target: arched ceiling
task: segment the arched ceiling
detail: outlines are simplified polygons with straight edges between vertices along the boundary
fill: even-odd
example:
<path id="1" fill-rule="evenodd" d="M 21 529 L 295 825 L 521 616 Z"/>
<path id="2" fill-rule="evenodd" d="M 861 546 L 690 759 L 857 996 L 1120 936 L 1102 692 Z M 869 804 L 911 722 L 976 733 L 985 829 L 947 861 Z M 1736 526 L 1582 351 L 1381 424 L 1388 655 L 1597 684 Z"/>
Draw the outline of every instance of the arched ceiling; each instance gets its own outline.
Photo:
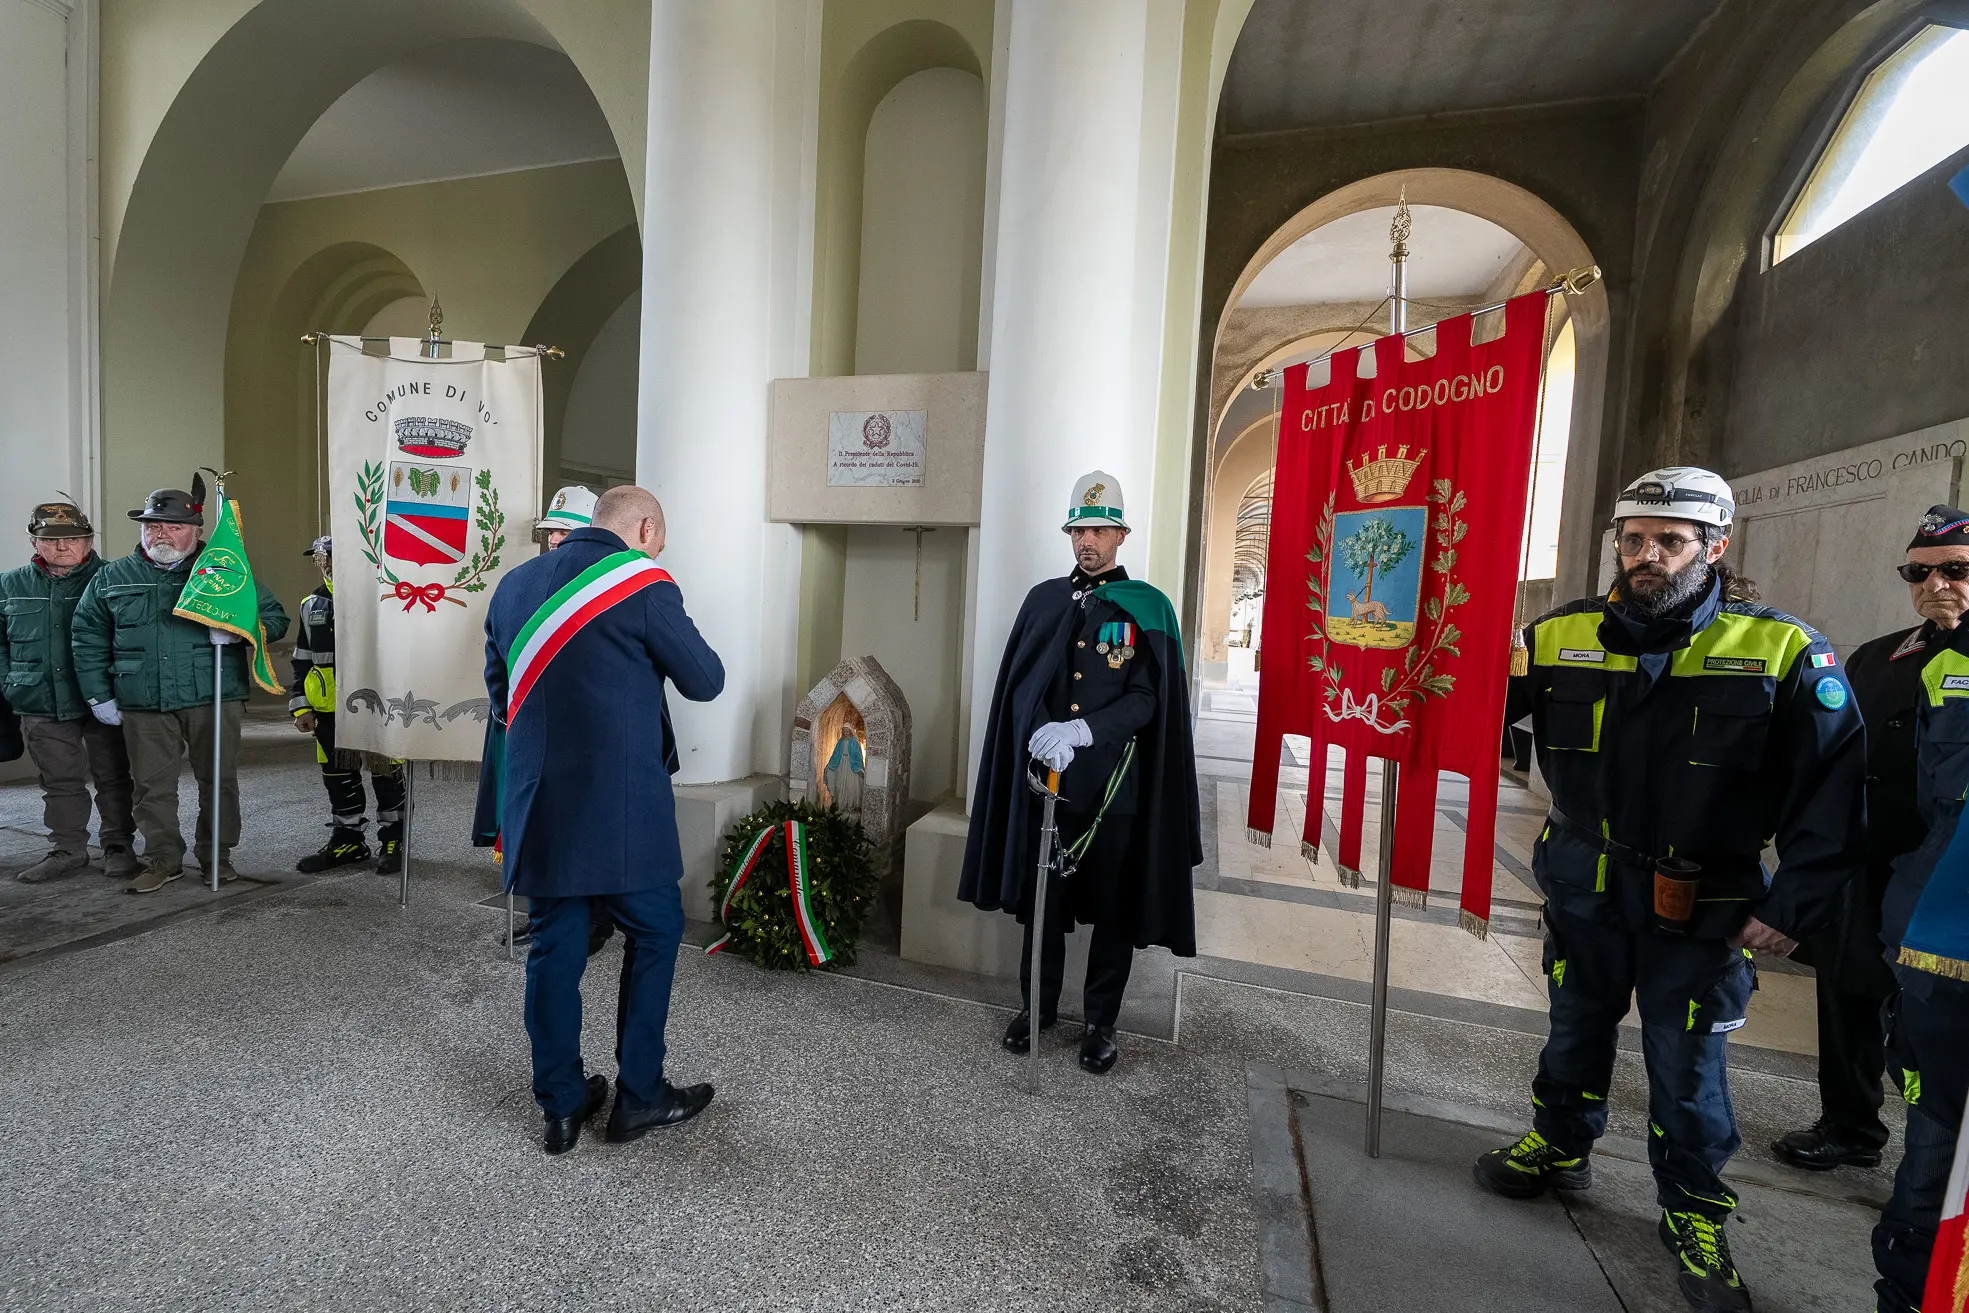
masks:
<path id="1" fill-rule="evenodd" d="M 619 152 L 607 121 L 582 76 L 565 54 L 535 44 L 501 39 L 471 39 L 434 45 L 372 72 L 342 95 L 309 129 L 274 181 L 267 200 L 277 202 L 618 157 Z"/>
<path id="2" fill-rule="evenodd" d="M 1391 206 L 1355 212 L 1306 234 L 1271 260 L 1250 284 L 1238 302 L 1240 308 L 1374 300 L 1387 294 L 1390 282 L 1390 226 L 1396 210 Z M 1514 234 L 1484 217 L 1445 207 L 1420 205 L 1411 207 L 1413 226 L 1408 264 L 1409 295 L 1417 299 L 1440 300 L 1477 295 L 1492 287 L 1526 248 Z"/>
<path id="3" fill-rule="evenodd" d="M 1723 0 L 1317 0 L 1255 0 L 1231 58 L 1220 104 L 1220 130 L 1230 134 L 1361 123 L 1426 114 L 1643 94 Z"/>

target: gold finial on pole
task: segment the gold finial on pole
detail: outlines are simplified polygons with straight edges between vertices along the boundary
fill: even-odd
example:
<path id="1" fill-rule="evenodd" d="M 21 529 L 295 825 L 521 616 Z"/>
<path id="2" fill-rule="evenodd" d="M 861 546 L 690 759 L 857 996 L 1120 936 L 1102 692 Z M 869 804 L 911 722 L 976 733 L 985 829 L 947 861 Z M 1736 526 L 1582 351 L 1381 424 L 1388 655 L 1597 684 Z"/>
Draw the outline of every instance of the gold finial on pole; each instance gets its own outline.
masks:
<path id="1" fill-rule="evenodd" d="M 1395 261 L 1405 261 L 1409 253 L 1407 244 L 1412 234 L 1412 215 L 1406 200 L 1405 184 L 1401 190 L 1394 216 L 1391 224 L 1390 235 L 1392 245 L 1391 259 Z"/>
<path id="2" fill-rule="evenodd" d="M 425 354 L 427 358 L 436 359 L 440 356 L 440 345 L 442 341 L 442 327 L 444 315 L 439 299 L 434 292 L 431 301 L 428 318 L 429 331 L 426 343 Z"/>

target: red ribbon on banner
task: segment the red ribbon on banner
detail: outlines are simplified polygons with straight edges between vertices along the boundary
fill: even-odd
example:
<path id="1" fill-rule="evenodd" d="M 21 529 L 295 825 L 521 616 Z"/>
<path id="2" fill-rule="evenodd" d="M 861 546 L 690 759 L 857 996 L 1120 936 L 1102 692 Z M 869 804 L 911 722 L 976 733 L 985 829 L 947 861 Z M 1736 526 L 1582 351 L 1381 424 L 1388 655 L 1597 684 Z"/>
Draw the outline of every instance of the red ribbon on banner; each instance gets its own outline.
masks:
<path id="1" fill-rule="evenodd" d="M 421 601 L 427 612 L 434 612 L 436 602 L 444 600 L 457 600 L 446 598 L 444 585 L 437 583 L 418 585 L 399 580 L 395 585 L 394 597 L 404 602 L 404 611 L 408 612 Z M 392 595 L 385 594 L 386 599 Z"/>

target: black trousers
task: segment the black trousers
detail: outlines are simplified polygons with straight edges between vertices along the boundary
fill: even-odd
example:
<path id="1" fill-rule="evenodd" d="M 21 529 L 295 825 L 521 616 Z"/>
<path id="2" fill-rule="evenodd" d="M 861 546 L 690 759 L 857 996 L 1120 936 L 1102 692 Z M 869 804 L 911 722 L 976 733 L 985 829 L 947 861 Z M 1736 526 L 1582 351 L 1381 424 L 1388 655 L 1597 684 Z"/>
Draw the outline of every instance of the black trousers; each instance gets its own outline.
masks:
<path id="1" fill-rule="evenodd" d="M 329 797 L 333 825 L 346 829 L 361 829 L 365 823 L 367 804 L 360 769 L 339 769 L 336 764 L 333 713 L 316 712 L 317 757 L 326 791 Z M 380 838 L 400 837 L 405 793 L 405 766 L 399 761 L 386 771 L 371 770 L 371 785 L 375 794 Z"/>
<path id="2" fill-rule="evenodd" d="M 1896 1061 L 1908 1107 L 1904 1154 L 1897 1170 L 1893 1193 L 1871 1235 L 1879 1279 L 1875 1286 L 1879 1313 L 1918 1313 L 1943 1209 L 1969 1087 L 1969 984 L 1941 978 L 1901 994 L 1893 1036 Z"/>
<path id="3" fill-rule="evenodd" d="M 1847 989 L 1838 970 L 1820 970 L 1816 983 L 1819 1048 L 1818 1076 L 1824 1125 L 1849 1143 L 1880 1149 L 1888 1143 L 1889 1133 L 1879 1114 L 1884 1100 L 1883 1079 L 1886 1063 L 1883 1000 Z"/>
<path id="4" fill-rule="evenodd" d="M 1112 923 L 1100 921 L 1092 926 L 1084 994 L 1084 1023 L 1106 1027 L 1115 1026 L 1132 965 L 1133 945 L 1129 934 Z M 1042 945 L 1039 1018 L 1042 1023 L 1055 1017 L 1063 986 L 1066 933 L 1072 928 L 1066 881 L 1049 879 L 1044 934 Z M 1025 923 L 1020 968 L 1022 998 L 1030 1010 L 1033 927 L 1029 917 Z"/>

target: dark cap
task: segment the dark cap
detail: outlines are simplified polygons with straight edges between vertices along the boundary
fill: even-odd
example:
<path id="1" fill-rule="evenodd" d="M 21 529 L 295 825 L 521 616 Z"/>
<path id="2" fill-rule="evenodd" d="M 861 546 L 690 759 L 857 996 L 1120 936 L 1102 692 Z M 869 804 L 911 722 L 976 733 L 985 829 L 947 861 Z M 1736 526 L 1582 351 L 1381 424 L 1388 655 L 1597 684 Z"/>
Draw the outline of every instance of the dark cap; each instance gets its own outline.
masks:
<path id="1" fill-rule="evenodd" d="M 143 508 L 128 512 L 129 519 L 137 521 L 182 524 L 203 525 L 202 502 L 194 500 L 192 494 L 176 489 L 159 489 L 149 494 Z"/>
<path id="2" fill-rule="evenodd" d="M 1920 523 L 1912 539 L 1907 546 L 1908 550 L 1933 547 L 1969 547 L 1969 514 L 1958 508 L 1938 504 L 1931 507 Z"/>
<path id="3" fill-rule="evenodd" d="M 95 532 L 85 513 L 71 501 L 59 501 L 39 504 L 32 509 L 27 530 L 30 536 L 41 538 L 80 538 L 92 536 Z"/>
<path id="4" fill-rule="evenodd" d="M 320 555 L 332 555 L 332 540 L 330 535 L 323 535 L 314 539 L 302 555 L 310 558 Z"/>

